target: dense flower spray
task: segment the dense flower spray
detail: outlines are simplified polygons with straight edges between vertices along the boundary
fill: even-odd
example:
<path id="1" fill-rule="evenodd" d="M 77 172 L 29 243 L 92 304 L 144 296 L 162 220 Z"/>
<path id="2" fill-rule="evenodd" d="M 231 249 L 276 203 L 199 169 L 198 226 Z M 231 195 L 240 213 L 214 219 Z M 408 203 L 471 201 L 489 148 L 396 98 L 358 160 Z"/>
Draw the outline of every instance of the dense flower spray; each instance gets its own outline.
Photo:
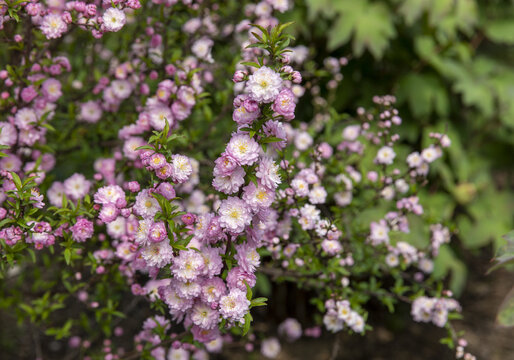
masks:
<path id="1" fill-rule="evenodd" d="M 0 6 L 0 28 L 12 29 L 19 18 L 35 33 L 27 38 L 17 34 L 12 39 L 34 51 L 21 53 L 21 66 L 0 69 L 2 117 L 0 121 L 0 251 L 7 267 L 24 263 L 22 257 L 55 256 L 55 263 L 66 269 L 59 278 L 68 293 L 42 301 L 60 303 L 73 299 L 100 324 L 105 338 L 95 350 L 96 337 L 70 336 L 69 348 L 106 358 L 203 359 L 229 343 L 242 345 L 249 352 L 257 345 L 262 355 L 274 359 L 281 351 L 280 339 L 293 342 L 303 336 L 320 337 L 321 329 L 362 333 L 368 331 L 366 303 L 375 297 L 391 310 L 399 300 L 412 303 L 412 319 L 451 329 L 448 320 L 461 308 L 448 291 L 428 290 L 434 266 L 433 258 L 448 245 L 453 231 L 426 214 L 422 192 L 431 166 L 452 143 L 446 134 L 432 132 L 427 146 L 409 153 L 402 151 L 396 127 L 402 124 L 393 96 L 376 96 L 370 109 L 359 108 L 355 116 L 343 117 L 328 108 L 324 93 L 334 91 L 342 80 L 341 70 L 349 60 L 326 58 L 321 73 L 330 78 L 325 85 L 322 77 L 301 78 L 310 51 L 302 46 L 290 47 L 291 36 L 272 14 L 286 11 L 293 3 L 286 0 L 267 0 L 246 6 L 239 23 L 226 24 L 216 12 L 220 6 L 193 1 L 150 1 L 141 10 L 153 15 L 143 20 L 137 16 L 142 4 L 136 0 L 107 2 L 23 2 Z M 275 281 L 291 281 L 317 291 L 313 303 L 321 310 L 315 326 L 304 329 L 297 319 L 286 318 L 275 333 L 262 334 L 252 328 L 252 308 L 266 305 L 267 298 L 253 296 L 263 278 Z M 118 55 L 97 41 L 85 63 L 103 60 L 104 70 L 75 77 L 74 58 L 53 55 L 51 44 L 68 44 L 76 26 L 98 39 L 135 31 L 129 47 L 121 44 Z M 148 305 L 152 312 L 134 338 L 135 348 L 130 353 L 110 339 L 123 335 L 124 328 L 114 325 L 126 297 Z M 229 74 L 217 57 L 218 43 L 238 44 L 242 59 Z M 62 329 L 50 328 L 48 334 L 65 337 L 92 330 L 88 323 L 71 320 Z M 313 119 L 309 123 L 296 109 L 307 91 L 313 100 Z M 225 143 L 211 146 L 207 138 L 224 120 L 234 120 L 221 138 Z M 414 243 L 409 235 L 422 221 L 431 232 L 423 244 Z M 40 316 L 28 304 L 22 304 L 29 317 Z M 90 139 L 98 148 L 82 147 L 82 137 Z M 457 354 L 470 358 L 460 340 Z M 219 105 L 220 114 L 213 114 L 210 106 Z M 234 89 L 219 89 L 232 80 Z M 67 96 L 75 91 L 85 96 Z"/>

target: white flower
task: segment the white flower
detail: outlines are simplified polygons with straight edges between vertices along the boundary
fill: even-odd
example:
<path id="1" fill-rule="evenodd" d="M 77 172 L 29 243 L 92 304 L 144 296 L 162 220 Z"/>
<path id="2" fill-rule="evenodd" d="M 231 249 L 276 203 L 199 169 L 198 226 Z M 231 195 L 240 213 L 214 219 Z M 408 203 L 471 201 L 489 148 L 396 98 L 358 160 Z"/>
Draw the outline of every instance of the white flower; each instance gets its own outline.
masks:
<path id="1" fill-rule="evenodd" d="M 166 120 L 171 128 L 174 124 L 172 112 L 169 107 L 162 105 L 152 106 L 149 111 L 150 119 L 150 123 L 153 128 L 159 131 L 161 131 L 165 128 Z"/>
<path id="2" fill-rule="evenodd" d="M 392 164 L 394 159 L 396 155 L 394 151 L 391 147 L 387 146 L 384 146 L 379 150 L 377 154 L 376 161 L 381 164 L 385 164 L 388 165 Z"/>
<path id="3" fill-rule="evenodd" d="M 307 196 L 309 192 L 309 186 L 307 182 L 302 179 L 298 178 L 296 178 L 292 180 L 291 185 L 292 188 L 295 192 L 297 196 L 302 197 Z"/>
<path id="4" fill-rule="evenodd" d="M 397 179 L 395 182 L 395 186 L 397 190 L 401 193 L 405 193 L 409 190 L 409 186 L 405 180 L 403 179 Z"/>
<path id="5" fill-rule="evenodd" d="M 350 141 L 352 141 L 356 140 L 360 133 L 360 126 L 358 125 L 349 125 L 351 126 L 347 126 L 343 131 L 342 135 L 343 139 Z"/>
<path id="6" fill-rule="evenodd" d="M 64 190 L 66 195 L 73 200 L 76 200 L 84 197 L 88 192 L 91 185 L 91 182 L 87 180 L 82 174 L 75 173 L 71 177 L 64 181 Z"/>
<path id="7" fill-rule="evenodd" d="M 4 145 L 11 146 L 15 144 L 17 140 L 17 133 L 15 127 L 11 124 L 7 122 L 0 122 L 0 145 Z"/>
<path id="8" fill-rule="evenodd" d="M 323 186 L 316 186 L 310 191 L 309 196 L 309 201 L 313 204 L 321 204 L 325 203 L 327 195 L 327 193 Z"/>
<path id="9" fill-rule="evenodd" d="M 273 7 L 275 9 L 282 13 L 288 10 L 289 8 L 289 0 L 268 0 L 268 1 Z"/>
<path id="10" fill-rule="evenodd" d="M 345 321 L 349 319 L 352 312 L 348 301 L 338 301 L 336 305 L 337 307 L 337 317 L 341 320 L 345 320 Z"/>
<path id="11" fill-rule="evenodd" d="M 37 118 L 36 114 L 33 109 L 27 108 L 23 108 L 19 110 L 18 111 L 15 116 L 15 121 L 14 121 L 17 127 L 21 129 L 31 129 L 33 125 L 37 122 Z"/>
<path id="12" fill-rule="evenodd" d="M 149 230 L 151 226 L 153 223 L 152 219 L 142 219 L 144 220 L 139 220 L 137 231 L 135 235 L 135 240 L 136 244 L 143 245 L 148 245 L 149 243 L 148 238 Z"/>
<path id="13" fill-rule="evenodd" d="M 435 160 L 441 156 L 441 152 L 440 149 L 430 146 L 422 151 L 421 155 L 422 159 L 429 163 L 433 162 Z"/>
<path id="14" fill-rule="evenodd" d="M 170 263 L 173 257 L 173 249 L 167 241 L 163 241 L 156 243 L 152 243 L 148 246 L 144 248 L 141 253 L 142 257 L 146 262 L 149 267 L 157 267 L 161 268 Z"/>
<path id="15" fill-rule="evenodd" d="M 249 93 L 252 99 L 258 102 L 267 103 L 274 101 L 282 88 L 282 80 L 279 74 L 265 66 L 263 66 L 250 75 L 246 85 Z"/>
<path id="16" fill-rule="evenodd" d="M 240 233 L 244 231 L 245 227 L 251 223 L 251 215 L 247 207 L 246 203 L 242 200 L 236 197 L 230 197 L 222 202 L 219 209 L 220 221 L 220 225 L 224 228 L 231 232 L 236 233 Z"/>
<path id="17" fill-rule="evenodd" d="M 334 333 L 339 331 L 343 329 L 343 321 L 338 318 L 337 314 L 333 313 L 328 313 L 323 317 L 323 322 L 328 331 L 334 332 Z"/>
<path id="18" fill-rule="evenodd" d="M 188 157 L 183 155 L 176 154 L 172 156 L 172 163 L 171 161 L 172 169 L 172 174 L 171 176 L 174 182 L 179 183 L 183 183 L 187 181 L 192 173 L 193 169 L 190 161 Z"/>
<path id="19" fill-rule="evenodd" d="M 399 264 L 399 260 L 397 255 L 393 253 L 389 253 L 386 257 L 385 259 L 386 263 L 389 267 L 395 267 Z"/>
<path id="20" fill-rule="evenodd" d="M 123 216 L 118 216 L 115 220 L 107 224 L 107 231 L 110 236 L 115 239 L 121 239 L 122 236 L 126 234 L 126 220 Z"/>
<path id="21" fill-rule="evenodd" d="M 433 261 L 429 260 L 431 259 L 424 258 L 420 260 L 418 264 L 419 269 L 423 271 L 424 273 L 429 274 L 433 271 L 434 266 Z"/>
<path id="22" fill-rule="evenodd" d="M 63 33 L 67 31 L 67 24 L 64 22 L 59 14 L 52 13 L 45 16 L 42 21 L 40 26 L 41 30 L 47 39 L 53 39 L 61 37 Z"/>
<path id="23" fill-rule="evenodd" d="M 302 151 L 306 150 L 313 144 L 313 140 L 311 136 L 306 132 L 300 132 L 295 136 L 294 143 L 295 147 L 299 150 Z"/>
<path id="24" fill-rule="evenodd" d="M 440 140 L 441 145 L 444 147 L 449 147 L 451 145 L 451 141 L 449 137 L 447 135 L 443 135 Z"/>
<path id="25" fill-rule="evenodd" d="M 120 30 L 124 25 L 126 21 L 126 17 L 123 11 L 115 8 L 110 8 L 105 11 L 102 17 L 104 26 L 107 31 L 116 32 Z"/>
<path id="26" fill-rule="evenodd" d="M 389 242 L 389 229 L 387 225 L 383 222 L 381 221 L 380 223 L 372 222 L 371 225 L 371 231 L 370 238 L 372 242 L 373 245 L 377 245 L 381 243 L 385 243 Z"/>
<path id="27" fill-rule="evenodd" d="M 188 360 L 189 358 L 189 352 L 186 350 L 182 348 L 174 349 L 176 348 L 171 347 L 169 350 L 167 357 L 167 360 Z"/>
<path id="28" fill-rule="evenodd" d="M 409 155 L 408 155 L 406 160 L 409 166 L 409 167 L 414 168 L 418 167 L 422 164 L 423 160 L 418 152 L 414 152 Z"/>
<path id="29" fill-rule="evenodd" d="M 362 332 L 364 329 L 364 321 L 362 317 L 357 313 L 356 312 L 352 312 L 351 315 L 351 319 L 349 322 L 351 321 L 352 325 L 348 324 L 351 326 L 352 330 L 358 333 Z"/>
<path id="30" fill-rule="evenodd" d="M 149 191 L 145 189 L 139 193 L 136 197 L 136 201 L 134 206 L 134 210 L 136 214 L 141 216 L 144 218 L 153 218 L 160 209 L 158 202 L 154 197 L 150 195 Z"/>
<path id="31" fill-rule="evenodd" d="M 388 200 L 392 200 L 394 198 L 395 194 L 394 187 L 392 186 L 387 186 L 381 191 L 381 195 L 384 199 Z"/>
<path id="32" fill-rule="evenodd" d="M 191 49 L 194 55 L 198 58 L 211 63 L 214 61 L 211 54 L 211 49 L 213 45 L 213 41 L 208 38 L 204 37 L 198 40 L 193 44 Z"/>
<path id="33" fill-rule="evenodd" d="M 131 85 L 128 81 L 124 80 L 113 80 L 111 84 L 112 90 L 115 96 L 120 99 L 125 99 L 129 97 L 131 93 L 132 89 Z"/>
<path id="34" fill-rule="evenodd" d="M 270 339 L 265 339 L 262 341 L 261 350 L 261 354 L 268 358 L 274 359 L 278 356 L 281 350 L 281 347 L 279 341 L 275 338 L 268 338 Z"/>
<path id="35" fill-rule="evenodd" d="M 346 206 L 350 204 L 352 202 L 353 196 L 351 191 L 345 191 L 343 192 L 339 192 L 334 194 L 334 199 L 337 205 L 340 206 Z"/>

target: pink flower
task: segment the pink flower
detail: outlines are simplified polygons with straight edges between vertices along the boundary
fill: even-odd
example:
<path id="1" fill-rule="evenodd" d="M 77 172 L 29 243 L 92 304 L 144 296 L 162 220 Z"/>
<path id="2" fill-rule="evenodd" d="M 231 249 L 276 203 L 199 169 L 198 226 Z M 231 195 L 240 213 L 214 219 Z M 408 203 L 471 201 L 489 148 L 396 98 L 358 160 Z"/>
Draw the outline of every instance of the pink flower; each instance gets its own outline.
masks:
<path id="1" fill-rule="evenodd" d="M 103 221 L 105 223 L 109 223 L 115 220 L 118 216 L 120 211 L 119 210 L 113 203 L 106 203 L 102 208 L 102 209 L 99 214 L 99 219 Z"/>
<path id="2" fill-rule="evenodd" d="M 146 262 L 148 266 L 153 267 L 161 268 L 165 266 L 171 262 L 173 258 L 173 248 L 165 241 L 160 241 L 162 242 L 152 243 L 141 250 L 141 255 Z"/>
<path id="3" fill-rule="evenodd" d="M 72 200 L 77 200 L 83 198 L 89 191 L 91 184 L 82 174 L 76 173 L 63 182 L 65 194 Z"/>
<path id="4" fill-rule="evenodd" d="M 263 157 L 260 162 L 256 172 L 256 176 L 264 186 L 270 189 L 276 189 L 281 182 L 278 165 L 272 159 L 268 157 Z"/>
<path id="5" fill-rule="evenodd" d="M 176 154 L 172 156 L 171 165 L 172 166 L 171 171 L 171 176 L 172 180 L 176 183 L 183 183 L 187 181 L 192 173 L 193 169 L 190 161 L 188 157 L 183 155 Z"/>
<path id="6" fill-rule="evenodd" d="M 283 86 L 283 82 L 279 74 L 265 66 L 263 66 L 250 75 L 246 85 L 246 87 L 252 99 L 260 103 L 268 103 L 273 102 L 278 95 Z"/>
<path id="7" fill-rule="evenodd" d="M 224 296 L 220 300 L 220 312 L 223 318 L 233 321 L 238 321 L 244 323 L 244 317 L 249 310 L 250 302 L 246 297 L 246 292 L 243 291 L 237 288 L 233 288 L 235 289 L 231 289 L 229 294 Z"/>
<path id="8" fill-rule="evenodd" d="M 61 87 L 61 83 L 57 80 L 53 78 L 49 78 L 43 82 L 41 89 L 43 94 L 48 101 L 53 102 L 57 101 L 62 95 Z"/>
<path id="9" fill-rule="evenodd" d="M 29 108 L 20 108 L 16 113 L 14 120 L 15 125 L 20 129 L 23 130 L 28 130 L 32 129 L 34 125 L 36 125 L 38 119 L 36 113 L 33 109 Z"/>
<path id="10" fill-rule="evenodd" d="M 201 254 L 204 260 L 204 266 L 202 275 L 209 278 L 220 274 L 223 267 L 223 261 L 221 257 L 219 248 L 204 247 Z"/>
<path id="11" fill-rule="evenodd" d="M 222 201 L 220 207 L 218 211 L 220 216 L 220 225 L 228 231 L 232 233 L 236 234 L 240 233 L 244 231 L 245 227 L 251 223 L 251 214 L 245 202 L 237 197 L 228 197 L 227 199 Z"/>
<path id="12" fill-rule="evenodd" d="M 278 328 L 278 332 L 283 336 L 285 336 L 287 340 L 291 342 L 296 340 L 299 339 L 302 335 L 302 327 L 300 323 L 296 319 L 292 318 L 288 318 L 281 323 Z"/>
<path id="13" fill-rule="evenodd" d="M 29 86 L 24 88 L 21 92 L 21 97 L 24 102 L 28 103 L 32 101 L 32 100 L 38 96 L 37 92 L 33 86 L 31 85 Z"/>
<path id="14" fill-rule="evenodd" d="M 170 183 L 164 182 L 157 187 L 156 192 L 161 195 L 165 197 L 168 201 L 176 197 L 176 193 L 173 187 Z"/>
<path id="15" fill-rule="evenodd" d="M 48 39 L 53 39 L 61 37 L 67 30 L 67 25 L 61 18 L 60 14 L 55 13 L 51 13 L 45 16 L 44 16 L 41 22 L 40 27 L 42 32 L 46 37 Z"/>
<path id="16" fill-rule="evenodd" d="M 125 199 L 125 193 L 121 187 L 117 185 L 109 185 L 99 188 L 98 190 L 94 195 L 94 202 L 98 204 L 117 204 L 117 202 L 121 200 L 124 201 Z"/>
<path id="17" fill-rule="evenodd" d="M 286 142 L 287 136 L 284 127 L 282 123 L 276 120 L 268 120 L 263 127 L 263 131 L 266 135 L 281 139 L 284 139 L 284 141 L 274 142 L 270 143 L 271 147 L 277 150 L 281 150 L 281 149 L 285 148 L 287 141 Z"/>
<path id="18" fill-rule="evenodd" d="M 155 105 L 157 106 L 152 106 L 149 110 L 150 125 L 155 129 L 161 132 L 165 127 L 167 121 L 170 128 L 174 126 L 174 117 L 169 107 L 162 105 Z"/>
<path id="19" fill-rule="evenodd" d="M 126 17 L 123 11 L 116 8 L 108 8 L 104 13 L 102 17 L 103 21 L 103 25 L 107 31 L 114 32 L 118 31 L 125 25 L 126 21 Z"/>
<path id="20" fill-rule="evenodd" d="M 95 123 L 99 121 L 102 115 L 102 110 L 99 104 L 95 101 L 87 101 L 87 102 L 80 104 L 80 112 L 77 118 L 82 121 L 90 123 Z"/>
<path id="21" fill-rule="evenodd" d="M 136 201 L 134 207 L 134 212 L 144 218 L 153 218 L 160 209 L 158 202 L 150 193 L 148 189 L 143 189 L 136 197 Z"/>
<path id="22" fill-rule="evenodd" d="M 166 163 L 166 159 L 163 154 L 156 153 L 152 155 L 149 160 L 148 165 L 151 169 L 156 170 L 162 168 Z"/>
<path id="23" fill-rule="evenodd" d="M 149 229 L 148 238 L 153 242 L 158 242 L 162 241 L 167 238 L 167 231 L 164 222 L 160 221 L 162 222 L 157 222 L 152 224 Z"/>
<path id="24" fill-rule="evenodd" d="M 235 159 L 230 156 L 226 154 L 222 154 L 220 157 L 215 160 L 215 167 L 213 172 L 215 176 L 225 176 L 229 175 L 235 170 L 238 165 Z"/>
<path id="25" fill-rule="evenodd" d="M 193 335 L 194 340 L 198 341 L 202 343 L 208 343 L 214 340 L 220 336 L 219 329 L 215 327 L 211 329 L 206 329 L 196 325 L 194 325 L 191 329 L 191 331 Z M 185 357 L 186 360 L 189 357 Z"/>
<path id="26" fill-rule="evenodd" d="M 216 310 L 214 310 L 208 305 L 204 303 L 198 302 L 192 307 L 190 314 L 190 318 L 193 323 L 203 329 L 212 329 L 217 326 L 220 319 L 219 314 Z"/>
<path id="27" fill-rule="evenodd" d="M 137 150 L 139 147 L 147 145 L 146 141 L 142 138 L 133 136 L 135 137 L 129 137 L 125 142 L 123 146 L 123 155 L 127 158 L 131 160 L 137 160 L 140 154 L 141 154 L 141 150 Z"/>
<path id="28" fill-rule="evenodd" d="M 203 257 L 197 252 L 193 250 L 185 251 L 187 250 L 181 250 L 178 257 L 175 258 L 171 269 L 172 274 L 178 279 L 182 281 L 194 281 L 202 272 L 205 265 Z"/>
<path id="29" fill-rule="evenodd" d="M 245 271 L 249 273 L 253 273 L 260 264 L 260 256 L 255 246 L 250 245 L 245 243 L 246 244 L 238 245 L 236 247 L 237 254 L 236 252 L 235 258 L 238 262 L 238 265 Z"/>
<path id="30" fill-rule="evenodd" d="M 258 160 L 260 148 L 258 143 L 253 139 L 246 134 L 239 133 L 241 134 L 234 134 L 231 139 L 226 148 L 226 153 L 236 160 L 240 165 L 251 165 Z"/>
<path id="31" fill-rule="evenodd" d="M 93 223 L 90 221 L 84 218 L 78 218 L 76 224 L 73 225 L 70 229 L 72 233 L 72 238 L 77 242 L 84 242 L 88 239 L 92 237 L 94 230 Z"/>
<path id="32" fill-rule="evenodd" d="M 241 70 L 236 70 L 233 77 L 233 82 L 237 83 L 243 81 L 244 79 L 247 75 L 247 73 Z"/>
<path id="33" fill-rule="evenodd" d="M 291 90 L 287 88 L 281 90 L 273 103 L 272 108 L 275 112 L 283 116 L 287 120 L 291 120 L 295 117 L 294 113 L 296 106 L 295 97 Z"/>
<path id="34" fill-rule="evenodd" d="M 171 106 L 171 111 L 173 115 L 173 117 L 179 121 L 185 120 L 191 113 L 191 106 L 180 101 L 175 101 Z"/>
<path id="35" fill-rule="evenodd" d="M 0 145 L 4 145 L 11 146 L 15 144 L 17 140 L 17 133 L 15 127 L 11 124 L 7 122 L 0 122 Z"/>
<path id="36" fill-rule="evenodd" d="M 247 283 L 249 287 L 255 286 L 256 282 L 256 276 L 252 273 L 246 271 L 240 267 L 234 267 L 228 272 L 226 280 L 228 285 L 229 289 L 239 289 L 245 292 L 245 294 L 247 290 L 246 285 Z"/>
<path id="37" fill-rule="evenodd" d="M 177 97 L 179 101 L 180 101 L 187 106 L 190 107 L 194 106 L 196 102 L 195 96 L 195 92 L 193 88 L 185 86 L 181 86 L 178 90 L 177 93 Z"/>
<path id="38" fill-rule="evenodd" d="M 172 166 L 168 163 L 167 163 L 162 167 L 160 168 L 155 170 L 155 173 L 157 177 L 164 180 L 170 178 L 173 172 L 172 170 Z"/>
<path id="39" fill-rule="evenodd" d="M 227 291 L 225 283 L 221 278 L 217 277 L 213 277 L 213 278 L 205 280 L 202 285 L 201 296 L 202 301 L 209 303 L 217 303 L 221 297 L 221 296 L 225 295 Z"/>
<path id="40" fill-rule="evenodd" d="M 257 186 L 251 181 L 243 190 L 243 199 L 255 212 L 261 208 L 265 209 L 270 207 L 274 200 L 275 196 L 275 192 L 267 188 L 260 184 Z"/>

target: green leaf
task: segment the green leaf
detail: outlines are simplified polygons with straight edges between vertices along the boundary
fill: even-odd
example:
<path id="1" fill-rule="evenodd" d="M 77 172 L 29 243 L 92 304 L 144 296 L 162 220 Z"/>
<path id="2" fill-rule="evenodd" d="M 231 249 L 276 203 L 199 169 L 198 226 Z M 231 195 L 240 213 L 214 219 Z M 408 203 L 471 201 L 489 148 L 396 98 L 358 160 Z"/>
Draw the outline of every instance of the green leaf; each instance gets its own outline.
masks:
<path id="1" fill-rule="evenodd" d="M 450 288 L 457 297 L 462 293 L 466 282 L 467 272 L 465 264 L 457 258 L 452 249 L 447 245 L 443 245 L 440 249 L 437 257 L 434 262 L 434 270 L 433 274 L 434 278 L 443 280 L 449 273 L 451 273 L 450 284 Z"/>
<path id="2" fill-rule="evenodd" d="M 514 20 L 506 18 L 508 19 L 491 20 L 485 23 L 484 28 L 486 36 L 491 40 L 497 43 L 501 43 L 509 45 L 514 45 Z"/>
<path id="3" fill-rule="evenodd" d="M 415 117 L 424 117 L 429 116 L 432 112 L 436 112 L 439 116 L 446 116 L 449 112 L 449 104 L 447 91 L 442 83 L 436 76 L 417 74 L 409 74 L 400 79 L 397 94 L 399 103 L 407 102 L 412 112 Z"/>
<path id="4" fill-rule="evenodd" d="M 64 257 L 67 265 L 70 265 L 71 259 L 71 249 L 68 248 L 64 250 Z"/>
<path id="5" fill-rule="evenodd" d="M 328 46 L 329 50 L 333 50 L 348 42 L 353 33 L 353 51 L 356 56 L 361 56 L 367 48 L 376 59 L 381 58 L 391 39 L 396 36 L 396 31 L 393 24 L 393 19 L 392 15 L 385 4 L 379 3 L 370 3 L 364 0 L 357 1 L 351 0 L 340 0 L 333 3 L 333 8 L 340 14 L 337 18 L 329 34 Z M 315 0 L 309 2 L 311 5 Z"/>
<path id="6" fill-rule="evenodd" d="M 495 265 L 489 269 L 487 273 L 489 273 L 506 264 L 514 262 L 514 230 L 503 236 L 507 244 L 499 248 L 493 260 L 495 261 Z"/>
<path id="7" fill-rule="evenodd" d="M 247 299 L 251 301 L 252 299 L 253 294 L 251 289 L 249 285 L 246 281 L 247 280 L 243 280 L 243 281 L 245 285 L 247 290 L 247 294 L 246 295 Z"/>
<path id="8" fill-rule="evenodd" d="M 258 298 L 253 299 L 252 298 L 250 307 L 252 308 L 254 307 L 265 306 L 267 305 L 267 301 L 268 299 L 264 297 L 260 297 Z"/>
<path id="9" fill-rule="evenodd" d="M 259 68 L 260 68 L 260 65 L 258 63 L 254 62 L 242 62 L 239 64 L 243 65 L 248 66 Z"/>
<path id="10" fill-rule="evenodd" d="M 12 176 L 13 181 L 18 191 L 21 191 L 22 187 L 22 183 L 20 177 L 14 172 L 10 172 Z"/>
<path id="11" fill-rule="evenodd" d="M 253 320 L 253 318 L 249 311 L 244 317 L 245 323 L 244 322 L 243 334 L 241 335 L 245 336 L 248 332 L 250 328 L 251 324 L 251 323 Z"/>
<path id="12" fill-rule="evenodd" d="M 410 26 L 414 24 L 414 22 L 420 18 L 423 13 L 429 6 L 432 0 L 405 0 L 399 9 L 399 13 L 404 17 L 406 24 Z"/>
<path id="13" fill-rule="evenodd" d="M 506 327 L 510 327 L 514 326 L 514 289 L 513 287 L 504 300 L 501 306 L 497 315 L 497 321 L 499 325 Z"/>

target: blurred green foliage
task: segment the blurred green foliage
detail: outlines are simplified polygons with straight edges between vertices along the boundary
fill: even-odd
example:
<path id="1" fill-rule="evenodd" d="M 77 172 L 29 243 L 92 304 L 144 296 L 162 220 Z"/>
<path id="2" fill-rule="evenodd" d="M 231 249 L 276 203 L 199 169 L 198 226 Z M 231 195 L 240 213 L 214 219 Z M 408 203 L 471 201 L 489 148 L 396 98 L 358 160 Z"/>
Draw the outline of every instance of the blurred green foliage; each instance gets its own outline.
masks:
<path id="1" fill-rule="evenodd" d="M 438 213 L 455 229 L 461 246 L 443 248 L 436 264 L 436 274 L 443 276 L 451 271 L 451 286 L 458 294 L 465 286 L 466 268 L 458 253 L 464 249 L 475 252 L 489 244 L 497 248 L 499 239 L 513 227 L 514 201 L 514 177 L 512 157 L 514 153 L 514 11 L 514 2 L 505 0 L 297 0 L 294 9 L 284 20 L 295 20 L 298 43 L 317 44 L 309 49 L 315 60 L 320 61 L 328 56 L 347 56 L 351 61 L 343 71 L 345 79 L 337 94 L 336 111 L 341 112 L 352 112 L 356 105 L 368 105 L 373 95 L 392 94 L 397 96 L 400 112 L 405 123 L 402 139 L 413 144 L 423 144 L 431 131 L 446 131 L 452 140 L 448 163 L 439 163 L 435 166 L 437 177 L 435 186 L 447 195 L 432 197 L 430 188 L 425 195 L 426 211 Z"/>

